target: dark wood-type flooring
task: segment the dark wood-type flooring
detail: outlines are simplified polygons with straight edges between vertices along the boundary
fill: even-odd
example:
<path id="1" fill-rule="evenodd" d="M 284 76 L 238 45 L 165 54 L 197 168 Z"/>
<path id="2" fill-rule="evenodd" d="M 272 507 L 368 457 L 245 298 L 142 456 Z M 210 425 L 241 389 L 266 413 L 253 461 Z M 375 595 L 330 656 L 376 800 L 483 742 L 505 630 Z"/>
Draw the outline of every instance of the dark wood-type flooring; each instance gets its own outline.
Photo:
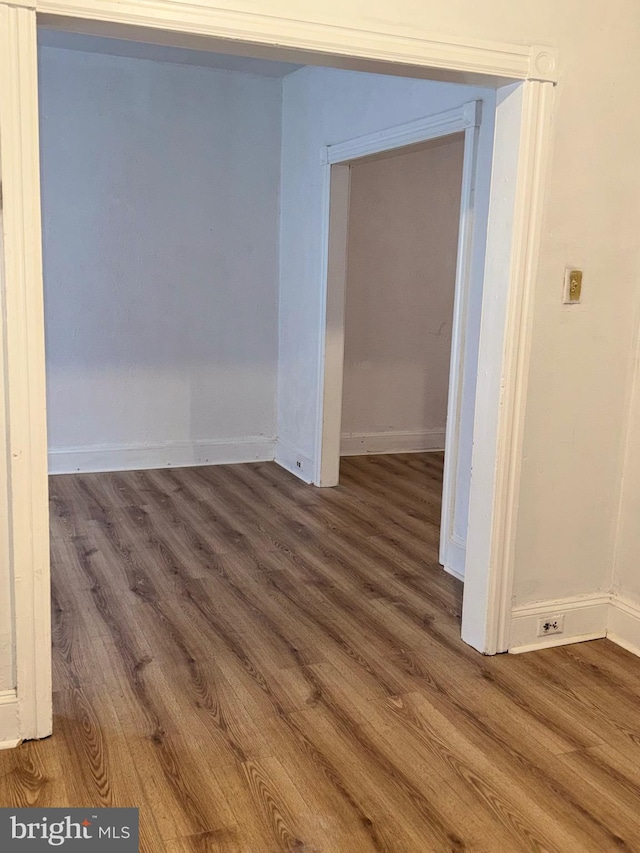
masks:
<path id="1" fill-rule="evenodd" d="M 54 737 L 0 753 L 0 806 L 139 806 L 142 850 L 149 853 L 312 851 L 318 853 L 501 851 L 640 851 L 640 660 L 604 640 L 523 655 L 485 658 L 462 643 L 459 634 L 462 586 L 437 565 L 442 456 L 428 454 L 344 459 L 340 487 L 324 491 L 306 486 L 272 463 L 51 478 L 55 713 Z"/>

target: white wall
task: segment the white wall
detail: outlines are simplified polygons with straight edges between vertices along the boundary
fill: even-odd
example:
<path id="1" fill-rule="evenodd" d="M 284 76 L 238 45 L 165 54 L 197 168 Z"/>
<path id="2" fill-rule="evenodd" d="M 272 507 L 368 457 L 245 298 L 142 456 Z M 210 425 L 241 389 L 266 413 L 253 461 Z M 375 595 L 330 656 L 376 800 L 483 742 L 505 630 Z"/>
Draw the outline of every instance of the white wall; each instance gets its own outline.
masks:
<path id="1" fill-rule="evenodd" d="M 414 150 L 356 163 L 351 169 L 345 332 L 345 352 L 342 421 L 342 454 L 444 449 L 459 222 L 464 138 L 460 134 L 435 140 Z"/>
<path id="2" fill-rule="evenodd" d="M 304 68 L 284 78 L 282 144 L 283 152 L 280 293 L 280 345 L 278 399 L 278 438 L 288 457 L 298 459 L 311 474 L 315 459 L 319 404 L 317 388 L 321 342 L 319 332 L 323 307 L 321 303 L 323 198 L 320 156 L 323 147 L 450 109 L 476 99 L 484 98 L 487 117 L 483 125 L 479 157 L 486 166 L 491 158 L 493 91 L 434 82 L 321 68 Z M 478 191 L 479 196 L 489 196 L 486 182 Z"/>
<path id="3" fill-rule="evenodd" d="M 118 468 L 273 457 L 275 422 L 281 81 L 247 74 L 49 48 L 40 49 L 42 180 L 50 457 L 52 470 Z"/>

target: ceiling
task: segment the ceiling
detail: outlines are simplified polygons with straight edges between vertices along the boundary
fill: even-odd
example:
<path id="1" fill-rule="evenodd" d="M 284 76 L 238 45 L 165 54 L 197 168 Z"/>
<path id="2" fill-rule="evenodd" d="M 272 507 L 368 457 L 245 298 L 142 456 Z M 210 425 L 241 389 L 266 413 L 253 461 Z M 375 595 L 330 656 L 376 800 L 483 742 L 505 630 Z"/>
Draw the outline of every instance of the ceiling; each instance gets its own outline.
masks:
<path id="1" fill-rule="evenodd" d="M 248 73 L 269 77 L 281 78 L 303 66 L 295 64 L 224 54 L 206 51 L 90 35 L 81 34 L 38 27 L 38 44 L 42 46 L 125 57 L 143 59 Z"/>

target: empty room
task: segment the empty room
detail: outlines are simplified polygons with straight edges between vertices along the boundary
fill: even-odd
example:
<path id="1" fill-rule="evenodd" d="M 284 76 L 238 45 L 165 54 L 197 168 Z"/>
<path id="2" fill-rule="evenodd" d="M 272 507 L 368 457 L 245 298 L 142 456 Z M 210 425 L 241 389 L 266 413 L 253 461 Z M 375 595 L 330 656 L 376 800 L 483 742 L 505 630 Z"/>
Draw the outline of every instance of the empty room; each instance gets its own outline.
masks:
<path id="1" fill-rule="evenodd" d="M 602 106 L 620 79 L 602 63 L 588 75 L 583 55 L 551 18 L 531 11 L 528 29 L 492 11 L 486 30 L 432 4 L 440 37 L 403 3 L 396 13 L 379 0 L 362 21 L 350 3 L 308 16 L 300 9 L 220 9 L 182 4 L 53 5 L 0 6 L 0 125 L 3 423 L 0 630 L 0 833 L 3 846 L 101 843 L 115 850 L 355 853 L 359 851 L 638 850 L 640 613 L 635 583 L 638 380 L 631 279 L 640 264 L 617 170 L 601 162 L 601 183 L 590 182 L 593 199 L 566 215 L 580 169 L 601 152 L 602 132 L 568 154 L 565 122 L 583 128 L 577 95 L 589 81 Z M 603 25 L 588 11 L 581 38 L 619 44 L 622 24 Z M 619 299 L 605 304 L 599 274 L 605 266 L 618 274 Z M 621 245 L 608 254 L 594 236 L 615 220 Z M 620 163 L 634 148 L 634 129 L 618 146 Z M 619 47 L 618 60 L 631 68 L 636 54 Z"/>

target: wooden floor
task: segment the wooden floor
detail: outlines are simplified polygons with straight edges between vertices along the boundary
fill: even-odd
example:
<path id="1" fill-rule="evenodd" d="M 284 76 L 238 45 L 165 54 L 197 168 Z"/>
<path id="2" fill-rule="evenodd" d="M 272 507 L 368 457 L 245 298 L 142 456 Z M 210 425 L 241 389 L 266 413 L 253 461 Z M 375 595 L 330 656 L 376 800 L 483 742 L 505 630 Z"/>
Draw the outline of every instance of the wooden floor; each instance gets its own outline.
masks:
<path id="1" fill-rule="evenodd" d="M 55 706 L 55 736 L 0 754 L 0 806 L 139 806 L 143 849 L 149 853 L 310 851 L 329 853 L 464 851 L 640 851 L 640 661 L 605 640 L 524 655 L 484 658 L 459 640 L 462 585 L 444 573 L 436 563 L 442 462 L 439 454 L 344 459 L 340 488 L 322 491 L 304 485 L 272 463 L 234 466 L 55 477 L 51 479 Z"/>

